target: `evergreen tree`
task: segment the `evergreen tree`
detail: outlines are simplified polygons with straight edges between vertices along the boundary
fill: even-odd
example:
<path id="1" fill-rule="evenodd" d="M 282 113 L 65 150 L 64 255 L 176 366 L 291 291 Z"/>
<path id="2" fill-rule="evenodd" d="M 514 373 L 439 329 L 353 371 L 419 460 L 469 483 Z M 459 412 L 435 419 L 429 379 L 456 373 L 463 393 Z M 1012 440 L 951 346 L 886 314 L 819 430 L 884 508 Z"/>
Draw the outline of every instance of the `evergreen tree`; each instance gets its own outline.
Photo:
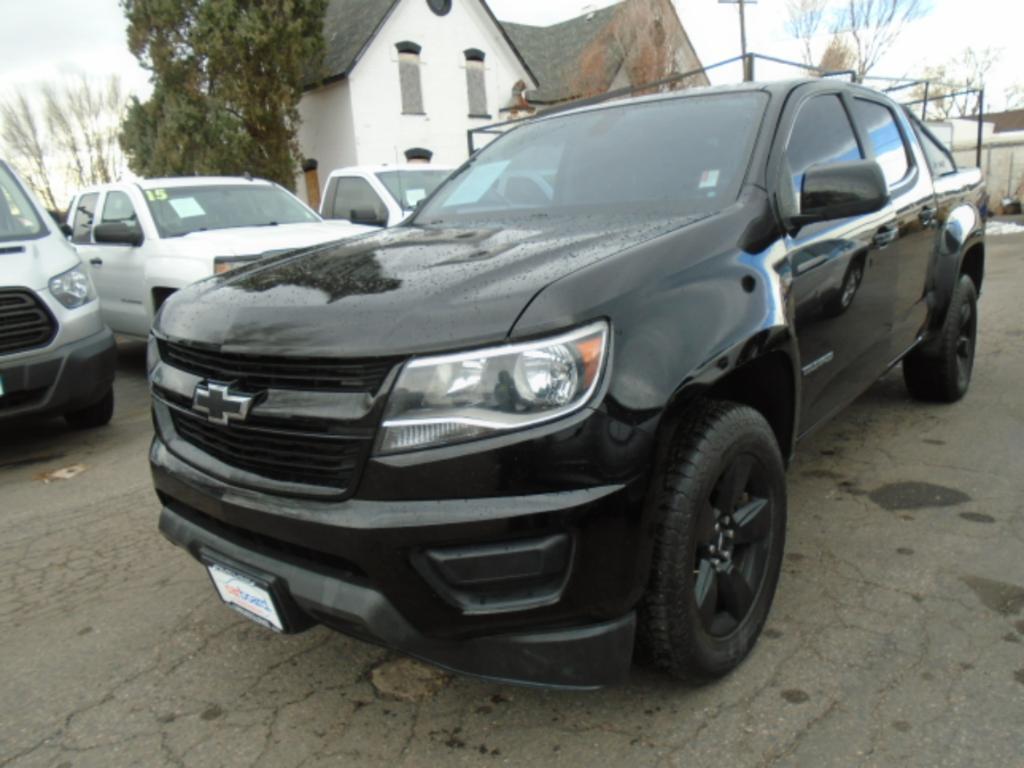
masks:
<path id="1" fill-rule="evenodd" d="M 297 107 L 304 83 L 319 71 L 323 50 L 323 26 L 327 0 L 121 0 L 128 22 L 128 47 L 151 74 L 153 91 L 147 102 L 132 98 L 121 132 L 121 142 L 133 171 L 141 176 L 208 174 L 238 175 L 247 172 L 292 187 L 300 162 L 296 133 L 299 121 Z"/>

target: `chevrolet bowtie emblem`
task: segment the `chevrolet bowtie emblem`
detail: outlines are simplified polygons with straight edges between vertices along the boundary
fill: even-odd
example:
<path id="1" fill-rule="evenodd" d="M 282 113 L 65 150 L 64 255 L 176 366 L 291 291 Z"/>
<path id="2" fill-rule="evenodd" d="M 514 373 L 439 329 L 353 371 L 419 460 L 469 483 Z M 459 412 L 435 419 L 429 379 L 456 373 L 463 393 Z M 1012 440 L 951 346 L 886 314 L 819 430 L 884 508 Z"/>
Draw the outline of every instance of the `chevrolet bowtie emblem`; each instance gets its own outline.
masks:
<path id="1" fill-rule="evenodd" d="M 230 385 L 213 382 L 204 382 L 197 385 L 194 392 L 192 408 L 197 412 L 205 414 L 210 422 L 225 425 L 232 421 L 244 421 L 248 416 L 249 412 L 256 400 L 255 396 L 235 393 L 231 391 Z"/>

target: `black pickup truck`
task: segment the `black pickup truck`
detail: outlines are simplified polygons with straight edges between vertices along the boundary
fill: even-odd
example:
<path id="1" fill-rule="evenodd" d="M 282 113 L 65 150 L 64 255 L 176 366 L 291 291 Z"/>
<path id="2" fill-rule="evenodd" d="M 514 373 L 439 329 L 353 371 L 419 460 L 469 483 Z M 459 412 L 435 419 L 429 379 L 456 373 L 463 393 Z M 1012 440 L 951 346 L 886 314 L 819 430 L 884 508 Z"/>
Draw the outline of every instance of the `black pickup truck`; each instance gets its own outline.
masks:
<path id="1" fill-rule="evenodd" d="M 636 650 L 673 675 L 698 679 L 724 675 L 748 654 L 765 624 L 779 574 L 788 515 L 784 469 L 798 442 L 900 361 L 912 396 L 938 402 L 954 402 L 966 393 L 972 370 L 985 245 L 976 202 L 982 189 L 979 171 L 958 171 L 950 154 L 921 123 L 885 96 L 854 84 L 809 80 L 686 91 L 594 105 L 524 122 L 479 151 L 444 183 L 403 227 L 269 259 L 199 283 L 169 298 L 154 325 L 148 360 L 156 433 L 150 456 L 164 535 L 203 563 L 225 602 L 278 632 L 295 632 L 319 623 L 464 673 L 529 684 L 588 688 L 624 680 Z"/>

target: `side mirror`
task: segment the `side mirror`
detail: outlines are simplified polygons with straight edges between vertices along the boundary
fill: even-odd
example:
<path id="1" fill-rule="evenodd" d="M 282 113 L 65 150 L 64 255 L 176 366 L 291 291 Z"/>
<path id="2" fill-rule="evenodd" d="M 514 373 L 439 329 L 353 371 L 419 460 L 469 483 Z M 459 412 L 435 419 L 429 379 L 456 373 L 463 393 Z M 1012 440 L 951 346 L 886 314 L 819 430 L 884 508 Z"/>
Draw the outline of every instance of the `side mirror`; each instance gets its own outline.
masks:
<path id="1" fill-rule="evenodd" d="M 371 226 L 386 227 L 388 222 L 386 214 L 382 217 L 379 212 L 372 209 L 354 209 L 350 211 L 349 219 L 352 223 Z"/>
<path id="2" fill-rule="evenodd" d="M 792 217 L 790 222 L 796 229 L 811 223 L 833 220 L 872 213 L 881 210 L 889 201 L 889 193 L 882 169 L 875 160 L 857 160 L 809 167 L 804 176 L 799 203 L 799 213 Z"/>
<path id="3" fill-rule="evenodd" d="M 93 236 L 96 243 L 123 245 L 138 247 L 144 242 L 144 235 L 137 223 L 131 223 L 123 221 L 116 222 L 106 222 L 93 225 Z"/>
<path id="4" fill-rule="evenodd" d="M 73 231 L 72 226 L 65 222 L 59 223 L 59 228 L 61 232 L 66 238 L 70 239 L 73 235 Z"/>

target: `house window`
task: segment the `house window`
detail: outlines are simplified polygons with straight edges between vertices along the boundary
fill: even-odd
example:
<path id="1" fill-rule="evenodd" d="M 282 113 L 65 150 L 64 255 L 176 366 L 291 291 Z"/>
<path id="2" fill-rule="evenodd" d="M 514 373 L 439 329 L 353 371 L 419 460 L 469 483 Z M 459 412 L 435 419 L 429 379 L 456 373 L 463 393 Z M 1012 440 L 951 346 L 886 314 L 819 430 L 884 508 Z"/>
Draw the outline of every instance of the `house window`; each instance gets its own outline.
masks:
<path id="1" fill-rule="evenodd" d="M 466 60 L 466 70 L 469 112 L 469 117 L 489 117 L 487 106 L 485 79 L 484 53 L 478 49 L 469 49 L 464 52 Z"/>
<path id="2" fill-rule="evenodd" d="M 415 147 L 405 150 L 404 155 L 408 163 L 428 163 L 432 160 L 433 153 L 431 150 L 420 147 Z"/>
<path id="3" fill-rule="evenodd" d="M 400 82 L 403 114 L 409 114 L 420 115 L 425 114 L 422 93 L 420 67 L 420 56 L 421 46 L 408 40 L 395 44 L 398 52 Z"/>

